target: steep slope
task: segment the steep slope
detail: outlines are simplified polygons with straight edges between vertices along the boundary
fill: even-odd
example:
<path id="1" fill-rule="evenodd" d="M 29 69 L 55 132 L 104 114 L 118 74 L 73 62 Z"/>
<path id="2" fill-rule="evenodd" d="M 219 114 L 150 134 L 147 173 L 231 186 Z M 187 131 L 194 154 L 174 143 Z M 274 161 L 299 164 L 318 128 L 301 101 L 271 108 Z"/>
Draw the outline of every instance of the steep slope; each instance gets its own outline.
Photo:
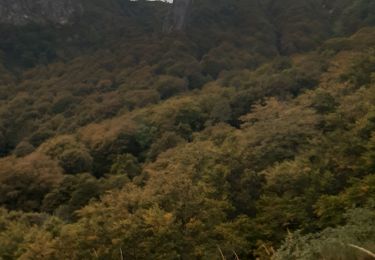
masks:
<path id="1" fill-rule="evenodd" d="M 274 0 L 208 0 L 194 1 L 189 22 L 183 32 L 162 33 L 162 25 L 171 5 L 159 2 L 94 0 L 82 2 L 83 10 L 75 20 L 62 26 L 47 22 L 18 26 L 2 24 L 0 31 L 0 208 L 0 259 L 118 259 L 217 259 L 221 253 L 227 258 L 254 259 L 303 259 L 335 256 L 338 251 L 342 259 L 361 259 L 362 255 L 347 246 L 353 244 L 374 251 L 373 236 L 374 162 L 375 38 L 373 1 Z"/>
<path id="2" fill-rule="evenodd" d="M 82 6 L 79 2 L 70 0 L 63 0 L 59 1 L 49 0 L 37 0 L 39 1 L 28 0 L 24 1 L 16 0 L 8 1 L 10 0 L 2 0 L 0 3 L 0 23 L 6 24 L 21 25 L 33 22 L 34 23 L 45 23 L 50 22 L 60 24 L 65 24 L 72 20 L 74 16 L 79 14 L 82 10 Z"/>
<path id="3" fill-rule="evenodd" d="M 184 30 L 189 22 L 192 4 L 192 0 L 175 0 L 177 1 L 173 1 L 173 4 L 169 14 L 167 16 L 165 22 L 163 26 L 163 31 L 167 33 L 170 33 L 174 31 L 180 31 Z"/>
<path id="4" fill-rule="evenodd" d="M 297 230 L 316 234 L 327 247 L 316 246 L 320 240 L 300 237 L 298 233 L 293 235 L 276 255 L 280 260 L 293 255 L 302 260 L 300 244 L 305 252 L 313 257 L 339 251 L 343 259 L 360 259 L 361 255 L 347 248 L 341 240 L 373 250 L 372 237 L 373 162 L 374 108 L 374 54 L 372 49 L 375 39 L 374 28 L 366 28 L 349 38 L 333 39 L 324 44 L 320 51 L 298 55 L 291 58 L 277 58 L 255 70 L 244 70 L 231 74 L 207 85 L 201 90 L 176 97 L 144 108 L 122 113 L 109 120 L 86 126 L 71 134 L 50 139 L 29 155 L 27 146 L 18 149 L 17 157 L 9 157 L 1 161 L 1 179 L 2 205 L 10 209 L 44 212 L 40 215 L 2 212 L 2 218 L 5 228 L 0 233 L 2 244 L 8 245 L 8 240 L 21 241 L 13 247 L 5 247 L 1 255 L 10 254 L 15 257 L 32 257 L 47 253 L 48 258 L 87 259 L 95 255 L 108 259 L 116 258 L 121 247 L 124 257 L 141 259 L 176 258 L 214 258 L 220 256 L 217 245 L 228 259 L 235 253 L 245 259 L 269 259 L 270 255 L 288 233 Z M 240 103 L 231 101 L 243 96 L 245 90 L 259 102 L 254 104 L 251 111 L 241 118 L 241 127 L 235 128 L 226 123 Z M 97 179 L 79 172 L 108 172 L 104 178 Z M 61 220 L 45 217 L 45 213 L 52 213 Z M 329 234 L 334 240 L 326 240 L 324 234 Z M 307 75 L 314 85 L 308 86 Z M 322 229 L 336 227 L 334 232 Z M 101 196 L 100 201 L 88 201 Z"/>

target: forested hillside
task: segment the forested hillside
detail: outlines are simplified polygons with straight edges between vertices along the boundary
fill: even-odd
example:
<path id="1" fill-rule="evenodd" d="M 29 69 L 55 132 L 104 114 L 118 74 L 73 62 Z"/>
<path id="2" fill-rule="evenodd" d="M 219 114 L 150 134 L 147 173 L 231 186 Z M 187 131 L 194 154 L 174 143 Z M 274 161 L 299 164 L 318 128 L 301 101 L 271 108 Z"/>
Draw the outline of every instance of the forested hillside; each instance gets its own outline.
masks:
<path id="1" fill-rule="evenodd" d="M 370 259 L 375 249 L 375 0 L 196 0 L 193 4 L 188 25 L 184 31 L 165 33 L 162 29 L 171 5 L 161 2 L 114 0 L 82 1 L 82 9 L 69 23 L 33 22 L 22 24 L 0 23 L 0 259 L 302 259 Z"/>

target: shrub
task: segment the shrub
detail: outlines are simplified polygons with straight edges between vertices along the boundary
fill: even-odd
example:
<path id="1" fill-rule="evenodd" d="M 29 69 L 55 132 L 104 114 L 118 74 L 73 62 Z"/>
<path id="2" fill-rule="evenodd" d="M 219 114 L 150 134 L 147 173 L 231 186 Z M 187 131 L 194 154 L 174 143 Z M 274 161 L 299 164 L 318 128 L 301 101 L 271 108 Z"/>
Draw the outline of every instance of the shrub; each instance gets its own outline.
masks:
<path id="1" fill-rule="evenodd" d="M 135 91 L 130 91 L 126 92 L 124 97 L 124 101 L 129 109 L 133 109 L 141 107 L 144 107 L 150 104 L 154 104 L 158 102 L 159 102 L 160 98 L 158 91 L 154 90 L 133 90 Z"/>
<path id="2" fill-rule="evenodd" d="M 60 97 L 56 100 L 52 106 L 52 112 L 56 114 L 58 114 L 68 110 L 68 109 L 76 103 L 78 102 L 78 99 L 69 94 L 68 95 Z"/>
<path id="3" fill-rule="evenodd" d="M 185 140 L 174 132 L 166 132 L 152 144 L 148 153 L 148 158 L 152 160 L 156 159 L 157 156 L 161 153 L 167 150 L 176 146 L 180 143 L 184 142 Z"/>
<path id="4" fill-rule="evenodd" d="M 335 99 L 331 94 L 324 92 L 317 92 L 317 93 L 314 98 L 312 103 L 312 107 L 319 113 L 324 114 L 329 113 L 334 111 L 337 105 L 337 103 Z"/>
<path id="5" fill-rule="evenodd" d="M 161 76 L 158 81 L 156 85 L 157 90 L 158 90 L 162 99 L 166 99 L 179 93 L 183 92 L 187 90 L 187 82 L 183 79 L 177 77 L 167 76 Z"/>
<path id="6" fill-rule="evenodd" d="M 7 158 L 0 161 L 0 194 L 1 192 L 0 204 L 12 210 L 34 211 L 40 209 L 41 203 L 45 195 L 58 185 L 62 178 L 61 169 L 56 162 L 44 155 L 38 154 L 33 154 L 26 157 L 18 159 L 14 158 Z"/>
<path id="7" fill-rule="evenodd" d="M 87 151 L 78 149 L 70 149 L 66 150 L 59 156 L 60 162 L 61 167 L 65 170 L 66 173 L 73 174 L 87 172 L 91 171 L 93 160 L 91 156 Z"/>
<path id="8" fill-rule="evenodd" d="M 105 80 L 101 80 L 97 83 L 96 88 L 98 91 L 103 92 L 107 92 L 113 90 L 114 86 L 114 82 L 113 81 L 108 79 L 103 79 Z"/>
<path id="9" fill-rule="evenodd" d="M 79 209 L 86 205 L 90 200 L 99 196 L 103 190 L 102 188 L 101 181 L 89 174 L 79 174 L 77 175 L 66 175 L 60 185 L 51 192 L 46 195 L 43 201 L 43 205 L 42 210 L 49 213 L 53 213 L 61 218 L 65 220 L 70 221 L 74 219 L 74 212 Z"/>
<path id="10" fill-rule="evenodd" d="M 30 144 L 31 144 L 35 147 L 37 147 L 43 143 L 46 140 L 50 138 L 54 135 L 54 132 L 48 129 L 40 129 L 32 135 L 29 139 Z"/>
<path id="11" fill-rule="evenodd" d="M 35 147 L 33 145 L 26 141 L 23 141 L 18 144 L 13 152 L 16 157 L 23 157 L 31 153 L 35 150 Z"/>
<path id="12" fill-rule="evenodd" d="M 110 174 L 117 175 L 126 175 L 132 179 L 133 178 L 141 173 L 141 168 L 138 162 L 137 158 L 130 154 L 123 154 L 125 155 L 120 155 L 115 158 L 114 162 L 111 167 L 110 172 Z"/>

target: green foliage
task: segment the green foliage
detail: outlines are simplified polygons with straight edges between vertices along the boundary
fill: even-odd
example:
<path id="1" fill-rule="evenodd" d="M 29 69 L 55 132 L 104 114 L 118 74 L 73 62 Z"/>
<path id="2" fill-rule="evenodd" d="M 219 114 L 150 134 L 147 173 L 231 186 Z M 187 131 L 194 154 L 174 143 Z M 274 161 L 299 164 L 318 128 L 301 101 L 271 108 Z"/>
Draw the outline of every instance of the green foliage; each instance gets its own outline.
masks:
<path id="1" fill-rule="evenodd" d="M 37 154 L 33 154 L 25 158 L 13 159 L 2 161 L 0 184 L 0 190 L 2 194 L 1 201 L 1 205 L 10 209 L 17 209 L 27 211 L 34 211 L 39 210 L 41 206 L 41 202 L 46 194 L 54 188 L 62 179 L 61 170 L 56 163 L 45 156 Z"/>
<path id="2" fill-rule="evenodd" d="M 359 58 L 355 62 L 352 66 L 349 72 L 342 76 L 344 80 L 349 80 L 358 87 L 369 84 L 374 81 L 375 65 L 375 50 L 371 50 L 363 56 Z"/>
<path id="3" fill-rule="evenodd" d="M 165 99 L 173 96 L 179 93 L 186 91 L 187 88 L 185 80 L 182 79 L 169 76 L 165 76 L 160 78 L 156 85 L 157 85 L 156 88 L 160 94 L 161 99 Z"/>
<path id="4" fill-rule="evenodd" d="M 312 106 L 318 113 L 324 114 L 334 112 L 335 108 L 336 108 L 337 104 L 334 97 L 330 94 L 328 93 L 323 92 L 319 93 L 316 93 L 316 95 L 314 98 Z"/>
<path id="5" fill-rule="evenodd" d="M 53 237 L 60 228 L 63 223 L 58 219 L 45 214 L 14 212 L 9 212 L 3 209 L 0 209 L 0 242 L 2 246 L 0 248 L 0 257 L 4 259 L 12 259 L 16 258 L 21 259 L 28 259 L 32 258 L 41 259 L 49 259 L 54 257 L 54 252 L 53 248 L 54 244 Z"/>
<path id="6" fill-rule="evenodd" d="M 342 17 L 340 17 L 337 27 L 340 32 L 348 33 L 352 33 L 365 24 L 374 26 L 375 20 L 374 2 L 367 0 L 360 0 L 358 1 L 352 1 L 342 13 Z"/>
<path id="7" fill-rule="evenodd" d="M 32 67 L 39 63 L 46 64 L 52 61 L 56 58 L 56 42 L 57 36 L 53 28 L 45 28 L 35 25 L 29 25 L 22 27 L 14 27 L 2 25 L 0 29 L 1 35 L 0 49 L 6 54 L 5 59 L 6 63 L 10 63 L 12 65 L 16 65 L 24 67 Z"/>
<path id="8" fill-rule="evenodd" d="M 327 229 L 313 235 L 308 235 L 302 236 L 298 233 L 290 234 L 286 241 L 279 251 L 276 254 L 273 259 L 318 259 L 322 258 L 329 259 L 367 259 L 369 256 L 352 246 L 353 245 L 364 248 L 368 250 L 374 250 L 374 243 L 373 245 L 375 231 L 374 222 L 375 218 L 373 210 L 359 208 L 354 210 L 349 211 L 345 216 L 347 222 L 345 225 L 334 228 Z"/>
<path id="9" fill-rule="evenodd" d="M 77 175 L 66 175 L 60 183 L 44 197 L 42 204 L 42 211 L 52 214 L 66 221 L 73 221 L 77 219 L 75 212 L 85 206 L 91 201 L 98 198 L 108 190 L 112 189 L 113 190 L 119 188 L 117 187 L 122 186 L 129 180 L 123 176 L 106 178 L 99 180 L 88 174 L 79 174 Z"/>
<path id="10" fill-rule="evenodd" d="M 71 149 L 69 150 L 65 150 L 60 156 L 60 163 L 61 165 L 64 169 L 66 173 L 74 174 L 79 173 L 86 172 L 90 172 L 90 171 L 92 167 L 92 158 L 88 152 L 81 150 L 75 149 Z"/>
<path id="11" fill-rule="evenodd" d="M 86 11 L 73 25 L 57 26 L 0 27 L 0 70 L 0 208 L 0 255 L 0 259 L 218 259 L 251 259 L 358 259 L 366 257 L 351 244 L 374 251 L 375 125 L 374 50 L 375 31 L 372 25 L 372 1 L 364 0 L 325 1 L 315 0 L 254 1 L 256 0 L 195 0 L 189 25 L 184 33 L 161 35 L 160 29 L 168 4 L 157 1 L 110 1 L 96 0 L 83 2 Z"/>
<path id="12" fill-rule="evenodd" d="M 164 132 L 162 136 L 157 139 L 151 146 L 149 152 L 148 157 L 152 160 L 156 159 L 157 155 L 158 155 L 167 150 L 175 147 L 179 144 L 184 142 L 184 139 L 180 136 L 173 132 Z"/>
<path id="13" fill-rule="evenodd" d="M 141 173 L 141 168 L 138 162 L 137 158 L 130 154 L 126 154 L 124 155 L 120 155 L 116 157 L 112 165 L 110 170 L 110 174 L 115 175 L 125 175 L 132 179 L 133 178 Z"/>
<path id="14" fill-rule="evenodd" d="M 54 135 L 54 134 L 51 130 L 45 129 L 41 129 L 37 131 L 31 136 L 30 137 L 29 142 L 35 147 L 36 147 L 40 145 L 48 139 Z"/>
<path id="15" fill-rule="evenodd" d="M 57 99 L 52 106 L 52 108 L 51 108 L 53 113 L 58 114 L 63 112 L 68 109 L 76 103 L 78 101 L 71 95 L 67 95 Z"/>
<path id="16" fill-rule="evenodd" d="M 22 142 L 20 142 L 14 150 L 14 154 L 18 157 L 23 157 L 31 153 L 35 150 L 35 147 L 28 142 L 26 141 Z"/>

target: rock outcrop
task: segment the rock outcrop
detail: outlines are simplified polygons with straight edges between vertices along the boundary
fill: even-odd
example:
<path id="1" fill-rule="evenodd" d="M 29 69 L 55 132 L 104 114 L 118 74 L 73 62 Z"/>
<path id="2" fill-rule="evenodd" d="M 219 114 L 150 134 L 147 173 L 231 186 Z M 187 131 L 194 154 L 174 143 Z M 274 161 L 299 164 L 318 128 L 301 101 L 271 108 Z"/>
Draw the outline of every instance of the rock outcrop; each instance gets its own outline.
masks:
<path id="1" fill-rule="evenodd" d="M 186 27 L 189 19 L 190 13 L 191 8 L 193 0 L 174 0 L 173 3 L 172 8 L 166 19 L 164 27 L 164 32 L 169 33 L 169 32 L 178 31 L 183 31 Z"/>
<path id="2" fill-rule="evenodd" d="M 78 0 L 0 0 L 0 23 L 4 24 L 21 25 L 29 23 L 46 23 L 65 24 L 70 22 L 76 14 L 82 12 L 82 6 Z"/>

